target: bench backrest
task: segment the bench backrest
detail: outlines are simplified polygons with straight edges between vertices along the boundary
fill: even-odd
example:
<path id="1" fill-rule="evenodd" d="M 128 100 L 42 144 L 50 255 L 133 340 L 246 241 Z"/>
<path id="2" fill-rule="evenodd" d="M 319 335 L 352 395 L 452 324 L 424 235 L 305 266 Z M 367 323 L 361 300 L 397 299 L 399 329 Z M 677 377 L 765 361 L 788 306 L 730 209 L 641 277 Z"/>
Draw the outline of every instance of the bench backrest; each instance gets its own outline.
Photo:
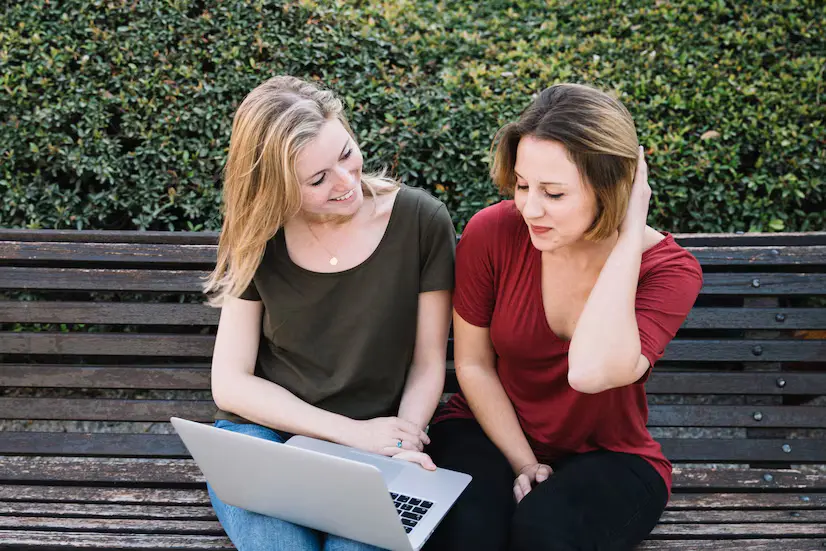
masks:
<path id="1" fill-rule="evenodd" d="M 209 422 L 215 409 L 209 394 L 209 363 L 219 311 L 203 305 L 199 287 L 215 260 L 217 236 L 211 233 L 96 232 L 2 230 L 0 238 L 0 455 L 143 457 L 188 457 L 167 421 L 173 415 Z M 703 266 L 705 283 L 695 308 L 647 383 L 650 407 L 649 426 L 669 457 L 677 463 L 728 463 L 779 466 L 826 462 L 826 233 L 761 235 L 677 235 L 677 240 L 697 257 Z M 456 391 L 455 377 L 449 374 L 446 392 Z"/>

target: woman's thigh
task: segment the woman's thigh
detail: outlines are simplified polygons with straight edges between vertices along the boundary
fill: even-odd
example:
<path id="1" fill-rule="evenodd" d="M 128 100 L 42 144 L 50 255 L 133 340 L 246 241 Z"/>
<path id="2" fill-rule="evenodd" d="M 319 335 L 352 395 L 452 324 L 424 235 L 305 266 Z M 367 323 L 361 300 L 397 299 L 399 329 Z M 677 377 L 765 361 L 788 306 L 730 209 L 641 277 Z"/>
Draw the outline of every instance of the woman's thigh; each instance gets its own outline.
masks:
<path id="1" fill-rule="evenodd" d="M 632 549 L 647 536 L 656 525 L 667 503 L 668 495 L 665 483 L 654 468 L 642 458 L 634 455 L 605 451 L 597 451 L 574 456 L 556 465 L 554 474 L 546 481 L 534 488 L 520 503 L 514 515 L 511 536 L 511 551 L 626 551 Z"/>
<path id="2" fill-rule="evenodd" d="M 208 485 L 209 494 L 213 507 L 220 522 L 228 536 L 239 551 L 320 551 L 324 535 L 316 531 L 268 516 L 256 513 L 224 503 L 217 496 L 212 487 Z M 255 424 L 239 424 L 221 420 L 215 424 L 219 428 L 280 443 L 284 442 L 274 430 Z"/>
<path id="3" fill-rule="evenodd" d="M 430 454 L 437 466 L 466 473 L 472 476 L 472 481 L 443 520 L 425 547 L 425 551 L 499 551 L 507 549 L 508 535 L 515 505 L 512 492 L 513 472 L 504 456 L 488 438 L 475 420 L 454 419 L 441 422 L 431 427 L 430 432 L 431 443 L 425 451 Z"/>

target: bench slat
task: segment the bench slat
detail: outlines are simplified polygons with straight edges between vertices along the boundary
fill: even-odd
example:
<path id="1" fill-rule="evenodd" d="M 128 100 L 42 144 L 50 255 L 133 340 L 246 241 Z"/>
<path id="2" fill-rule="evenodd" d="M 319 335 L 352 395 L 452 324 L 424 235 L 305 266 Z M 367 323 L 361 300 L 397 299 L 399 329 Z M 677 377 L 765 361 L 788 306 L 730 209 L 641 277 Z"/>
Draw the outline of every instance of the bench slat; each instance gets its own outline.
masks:
<path id="1" fill-rule="evenodd" d="M 198 231 L 194 232 L 184 231 L 140 231 L 118 230 L 65 230 L 43 229 L 39 230 L 23 229 L 5 229 L 0 229 L 0 240 L 29 242 L 33 241 L 79 243 L 136 243 L 217 245 L 219 233 L 214 231 Z M 786 234 L 751 234 L 756 236 L 760 235 L 777 238 L 778 235 L 789 235 L 789 240 L 784 244 L 791 245 L 804 245 L 819 244 L 809 242 L 816 234 L 803 233 L 797 234 L 790 233 Z M 708 234 L 714 237 L 718 234 Z"/>
<path id="2" fill-rule="evenodd" d="M 746 509 L 750 510 L 769 509 L 801 510 L 812 509 L 826 509 L 826 494 L 812 492 L 804 494 L 790 493 L 673 493 L 667 508 L 674 511 L 683 510 L 722 509 Z"/>
<path id="3" fill-rule="evenodd" d="M 195 390 L 210 390 L 210 369 L 208 364 L 188 364 L 180 366 L 159 367 L 155 366 L 111 366 L 0 364 L 0 387 L 71 388 L 154 389 L 167 390 L 172 389 Z"/>
<path id="4" fill-rule="evenodd" d="M 656 439 L 661 445 L 666 457 L 675 462 L 722 463 L 751 463 L 764 461 L 770 462 L 805 463 L 809 462 L 826 463 L 826 446 L 822 440 L 812 439 L 766 439 L 666 438 Z"/>
<path id="5" fill-rule="evenodd" d="M 767 362 L 788 361 L 822 361 L 826 356 L 826 340 L 733 340 L 685 339 L 675 339 L 667 346 L 663 361 L 709 361 L 713 362 L 726 361 L 746 362 L 753 361 Z"/>
<path id="6" fill-rule="evenodd" d="M 693 372 L 655 367 L 645 385 L 647 394 L 678 394 L 743 395 L 819 395 L 826 394 L 826 373 L 810 373 L 788 372 L 777 373 L 763 372 L 740 373 L 736 372 Z"/>
<path id="7" fill-rule="evenodd" d="M 171 434 L 74 433 L 22 432 L 0 432 L 0 454 L 57 455 L 151 458 L 186 458 L 190 455 L 177 435 Z M 659 439 L 666 457 L 677 462 L 724 462 L 743 463 L 764 461 L 798 463 L 820 462 L 826 464 L 826 448 L 822 440 L 796 439 L 790 440 L 770 439 L 712 439 L 663 438 Z M 789 445 L 788 452 L 782 448 Z"/>
<path id="8" fill-rule="evenodd" d="M 4 241 L 0 241 L 0 258 L 5 260 L 54 263 L 61 262 L 74 264 L 83 263 L 92 263 L 116 266 L 130 264 L 172 264 L 184 267 L 199 266 L 212 268 L 216 261 L 217 246 L 207 245 L 140 243 L 87 243 Z M 793 258 L 794 253 L 781 255 Z M 794 251 L 798 248 L 787 248 Z"/>
<path id="9" fill-rule="evenodd" d="M 791 428 L 826 428 L 826 407 L 788 406 L 747 406 L 669 405 L 667 406 L 649 406 L 649 427 L 768 427 Z"/>
<path id="10" fill-rule="evenodd" d="M 0 332 L 0 354 L 56 354 L 79 355 L 191 357 L 212 357 L 215 336 L 210 335 L 190 335 L 131 333 L 58 333 L 54 332 L 32 333 Z"/>
<path id="11" fill-rule="evenodd" d="M 33 323 L 65 323 L 147 325 L 194 325 L 217 326 L 221 310 L 202 304 L 139 303 L 20 301 L 0 301 L 0 322 Z M 770 329 L 779 330 L 802 329 L 826 329 L 826 308 L 707 308 L 699 307 L 693 309 L 683 325 L 683 329 Z"/>
<path id="12" fill-rule="evenodd" d="M 110 388 L 131 389 L 173 389 L 206 390 L 210 388 L 210 375 L 209 364 L 187 364 L 160 366 L 142 365 L 102 366 L 74 365 L 0 364 L 0 387 Z M 781 373 L 753 372 L 695 372 L 656 367 L 646 384 L 647 394 L 790 395 L 826 395 L 826 373 L 813 373 L 785 372 Z M 452 362 L 448 362 L 446 392 L 456 392 L 458 388 Z"/>
<path id="13" fill-rule="evenodd" d="M 43 420 L 58 420 L 154 422 L 167 422 L 172 415 L 202 422 L 211 422 L 217 409 L 212 400 L 166 400 L 130 399 L 0 397 L 0 419 Z M 826 408 L 801 406 L 719 406 L 697 405 L 651 405 L 649 409 L 649 427 L 758 427 L 791 428 L 826 428 Z"/>
<path id="14" fill-rule="evenodd" d="M 826 539 L 793 539 L 771 538 L 769 539 L 741 539 L 705 540 L 699 539 L 689 540 L 683 539 L 647 540 L 640 544 L 634 551 L 782 551 L 821 551 Z"/>
<path id="15" fill-rule="evenodd" d="M 659 522 L 667 524 L 686 523 L 808 523 L 824 523 L 823 529 L 826 533 L 826 510 L 782 511 L 774 511 L 768 510 L 756 511 L 750 510 L 746 511 L 740 510 L 705 510 L 701 511 L 692 510 L 688 511 L 665 511 Z"/>
<path id="16" fill-rule="evenodd" d="M 0 500 L 12 504 L 19 502 L 49 506 L 64 503 L 75 505 L 101 504 L 105 507 L 135 504 L 146 507 L 175 505 L 170 510 L 194 508 L 192 518 L 197 518 L 196 509 L 210 508 L 211 504 L 206 490 L 197 488 L 183 490 L 162 488 L 115 488 L 107 487 L 0 485 Z M 671 497 L 667 509 L 672 511 L 760 509 L 803 511 L 826 509 L 826 494 L 814 492 L 809 493 L 686 493 L 675 492 Z"/>
<path id="17" fill-rule="evenodd" d="M 61 483 L 112 484 L 140 484 L 163 485 L 170 487 L 196 486 L 202 490 L 204 481 L 201 471 L 191 459 L 126 458 L 15 456 L 0 456 L 0 482 L 19 484 L 30 482 L 57 484 Z M 806 470 L 728 469 L 684 468 L 674 468 L 673 487 L 679 491 L 719 491 L 748 489 L 754 492 L 765 490 L 773 491 L 790 490 L 809 492 L 823 492 L 826 488 L 826 473 Z"/>
<path id="18" fill-rule="evenodd" d="M 20 485 L 0 484 L 0 501 L 11 502 L 22 501 L 26 502 L 59 503 L 63 502 L 93 504 L 139 504 L 150 506 L 174 505 L 179 506 L 210 506 L 210 500 L 206 490 L 198 488 L 185 489 L 124 487 L 116 488 L 109 487 Z M 811 500 L 811 504 L 817 505 L 817 501 Z"/>
<path id="19" fill-rule="evenodd" d="M 85 242 L 202 244 L 209 245 L 217 245 L 219 232 L 215 231 L 173 231 L 98 230 L 11 229 L 3 228 L 0 232 L 0 240 L 25 241 Z M 748 233 L 673 233 L 674 239 L 684 247 L 737 246 L 805 246 L 826 244 L 826 232 L 752 232 Z"/>
<path id="20" fill-rule="evenodd" d="M 196 421 L 211 421 L 217 410 L 213 400 L 113 400 L 90 398 L 12 398 L 0 397 L 0 419 L 82 420 L 117 421 L 156 421 L 167 422 L 172 415 Z"/>
<path id="21" fill-rule="evenodd" d="M 193 507 L 197 509 L 211 506 L 206 490 L 198 488 L 185 489 L 151 488 L 115 488 L 107 487 L 0 485 L 0 500 L 9 503 L 23 502 L 51 506 L 59 503 L 80 504 L 101 504 L 107 507 L 117 504 L 129 505 L 134 504 L 147 507 L 176 505 L 173 509 Z M 673 511 L 759 509 L 786 510 L 815 510 L 826 509 L 826 494 L 814 492 L 810 493 L 677 493 L 672 494 L 667 508 Z"/>
<path id="22" fill-rule="evenodd" d="M 118 325 L 200 325 L 217 326 L 221 310 L 202 304 L 132 303 L 90 302 L 14 301 L 0 301 L 0 322 L 33 323 L 76 323 Z M 809 315 L 795 317 L 792 323 L 799 323 L 802 318 L 811 319 Z"/>
<path id="23" fill-rule="evenodd" d="M 19 290 L 69 290 L 92 291 L 151 291 L 200 293 L 207 271 L 197 270 L 147 270 L 15 267 L 0 266 L 0 288 Z M 826 273 L 727 273 L 705 273 L 701 295 L 826 295 Z"/>
<path id="24" fill-rule="evenodd" d="M 69 268 L 38 268 L 6 267 L 0 266 L 0 289 L 27 290 L 68 290 L 91 291 L 139 291 L 184 292 L 200 293 L 208 272 L 199 270 L 122 270 Z"/>
<path id="25" fill-rule="evenodd" d="M 731 247 L 727 246 L 711 247 L 694 247 L 690 246 L 686 248 L 695 256 L 702 266 L 778 266 L 801 265 L 826 265 L 826 246 L 811 246 L 793 247 L 789 246 L 761 247 Z"/>
<path id="26" fill-rule="evenodd" d="M 216 260 L 217 246 L 197 244 L 129 243 L 78 243 L 47 241 L 22 241 L 0 240 L 0 258 L 5 260 L 46 262 L 91 263 L 111 265 L 139 264 L 143 265 L 156 263 L 186 266 L 213 266 Z M 689 245 L 687 249 L 696 257 L 702 266 L 794 266 L 826 264 L 826 246 L 820 245 L 798 246 L 724 246 L 698 247 Z"/>
<path id="27" fill-rule="evenodd" d="M 0 332 L 0 354 L 42 354 L 134 356 L 193 357 L 211 357 L 214 345 L 214 335 L 182 335 L 159 333 L 112 333 Z M 768 362 L 779 361 L 820 361 L 826 357 L 826 340 L 740 340 L 676 339 L 667 346 L 663 360 L 673 362 L 698 361 Z"/>
<path id="28" fill-rule="evenodd" d="M 168 505 L 163 506 L 136 504 L 129 505 L 73 503 L 8 502 L 0 501 L 0 519 L 10 516 L 17 517 L 76 517 L 100 519 L 186 519 L 198 521 L 216 521 L 216 515 L 209 503 L 202 506 Z M 811 509 L 804 510 L 711 510 L 667 510 L 660 519 L 660 523 L 750 523 L 761 522 L 777 523 L 781 522 L 800 523 L 826 523 L 826 509 Z M 15 526 L 7 523 L 3 527 L 7 528 Z"/>
<path id="29" fill-rule="evenodd" d="M 24 531 L 33 530 L 46 530 L 66 532 L 74 532 L 85 531 L 101 533 L 110 533 L 115 541 L 122 535 L 126 534 L 133 535 L 164 534 L 162 533 L 181 535 L 187 534 L 221 536 L 226 537 L 220 524 L 217 520 L 207 521 L 187 519 L 183 520 L 170 520 L 153 518 L 149 519 L 66 518 L 54 517 L 32 517 L 4 516 L 0 515 L 0 530 L 7 529 L 15 529 Z"/>
<path id="30" fill-rule="evenodd" d="M 776 295 L 826 295 L 826 274 L 820 273 L 752 273 L 748 272 L 738 273 L 721 273 L 704 273 L 703 278 L 703 285 L 700 295 L 753 295 L 757 296 Z"/>
<path id="31" fill-rule="evenodd" d="M 826 525 L 818 523 L 801 523 L 781 522 L 783 523 L 713 524 L 660 524 L 656 526 L 649 537 L 653 539 L 665 537 L 723 537 L 727 539 L 735 537 L 746 537 L 753 538 L 766 537 L 773 538 L 811 536 L 822 536 L 826 530 Z"/>
<path id="32" fill-rule="evenodd" d="M 691 310 L 682 328 L 687 329 L 768 329 L 779 330 L 802 329 L 826 329 L 826 308 L 733 308 L 697 307 Z"/>
<path id="33" fill-rule="evenodd" d="M 5 515 L 20 516 L 34 516 L 47 517 L 51 516 L 68 517 L 139 519 L 149 519 L 153 518 L 164 519 L 183 518 L 195 520 L 216 520 L 216 515 L 209 502 L 200 506 L 174 505 L 116 504 L 62 503 L 51 503 L 16 501 L 12 502 L 0 501 L 0 518 Z"/>
<path id="34" fill-rule="evenodd" d="M 111 534 L 88 532 L 65 532 L 30 530 L 0 530 L 0 540 L 11 549 L 20 549 L 27 546 L 54 549 L 113 549 L 113 543 L 119 549 L 130 549 L 150 551 L 158 551 L 174 549 L 179 550 L 210 551 L 217 550 L 235 551 L 234 547 L 226 536 L 146 534 L 119 534 L 115 537 Z"/>

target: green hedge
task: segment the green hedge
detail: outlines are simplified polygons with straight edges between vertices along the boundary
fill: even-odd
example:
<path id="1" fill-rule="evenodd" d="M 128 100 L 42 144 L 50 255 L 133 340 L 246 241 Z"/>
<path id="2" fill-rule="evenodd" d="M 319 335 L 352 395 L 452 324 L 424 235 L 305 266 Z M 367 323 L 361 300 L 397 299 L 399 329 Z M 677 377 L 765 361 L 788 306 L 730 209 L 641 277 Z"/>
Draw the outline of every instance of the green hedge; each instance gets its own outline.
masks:
<path id="1" fill-rule="evenodd" d="M 823 230 L 826 98 L 826 26 L 822 2 L 793 0 L 637 2 L 619 7 L 617 2 L 470 1 L 314 2 L 139 0 L 30 0 L 9 6 L 0 17 L 0 226 L 13 227 L 192 230 L 219 228 L 220 171 L 227 147 L 233 110 L 248 90 L 276 72 L 325 81 L 345 98 L 370 167 L 389 166 L 403 181 L 435 191 L 449 205 L 459 229 L 476 210 L 498 199 L 486 176 L 491 136 L 503 122 L 513 119 L 538 89 L 559 81 L 587 82 L 616 91 L 631 110 L 648 153 L 654 194 L 651 224 L 674 231 Z"/>

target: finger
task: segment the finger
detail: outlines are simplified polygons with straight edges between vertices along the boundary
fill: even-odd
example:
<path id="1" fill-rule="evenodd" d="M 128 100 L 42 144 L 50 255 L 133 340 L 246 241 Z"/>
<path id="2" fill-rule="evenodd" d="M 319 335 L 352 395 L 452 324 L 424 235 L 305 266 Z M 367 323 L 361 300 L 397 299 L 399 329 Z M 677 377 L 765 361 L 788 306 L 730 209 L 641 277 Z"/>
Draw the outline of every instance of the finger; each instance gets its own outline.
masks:
<path id="1" fill-rule="evenodd" d="M 401 459 L 418 464 L 427 470 L 435 471 L 437 467 L 430 457 L 430 456 L 421 452 L 403 451 L 396 454 L 393 458 Z"/>
<path id="2" fill-rule="evenodd" d="M 551 472 L 549 467 L 543 465 L 539 467 L 535 476 L 536 482 L 539 483 L 546 481 L 550 476 Z"/>
<path id="3" fill-rule="evenodd" d="M 521 501 L 524 496 L 522 492 L 521 487 L 517 484 L 515 484 L 513 490 L 514 498 L 517 504 L 521 502 Z"/>
<path id="4" fill-rule="evenodd" d="M 401 448 L 397 448 L 399 449 L 407 451 L 420 452 L 423 450 L 422 449 L 417 447 L 415 444 L 407 440 L 401 440 L 402 444 Z"/>
<path id="5" fill-rule="evenodd" d="M 403 441 L 403 448 L 406 443 L 410 445 L 405 449 L 414 449 L 417 451 L 423 451 L 423 445 L 421 441 L 416 433 L 410 433 L 400 429 L 396 433 L 396 439 Z"/>
<path id="6" fill-rule="evenodd" d="M 644 150 L 642 145 L 639 148 L 637 169 L 636 170 L 635 181 L 642 184 L 647 176 L 647 165 L 644 156 Z"/>
<path id="7" fill-rule="evenodd" d="M 519 485 L 523 495 L 523 497 L 527 495 L 531 490 L 531 481 L 528 476 L 523 474 L 517 478 L 517 482 Z"/>
<path id="8" fill-rule="evenodd" d="M 420 431 L 420 435 L 419 433 L 420 439 L 424 445 L 429 445 L 431 441 L 428 435 L 425 431 L 421 430 Z"/>

